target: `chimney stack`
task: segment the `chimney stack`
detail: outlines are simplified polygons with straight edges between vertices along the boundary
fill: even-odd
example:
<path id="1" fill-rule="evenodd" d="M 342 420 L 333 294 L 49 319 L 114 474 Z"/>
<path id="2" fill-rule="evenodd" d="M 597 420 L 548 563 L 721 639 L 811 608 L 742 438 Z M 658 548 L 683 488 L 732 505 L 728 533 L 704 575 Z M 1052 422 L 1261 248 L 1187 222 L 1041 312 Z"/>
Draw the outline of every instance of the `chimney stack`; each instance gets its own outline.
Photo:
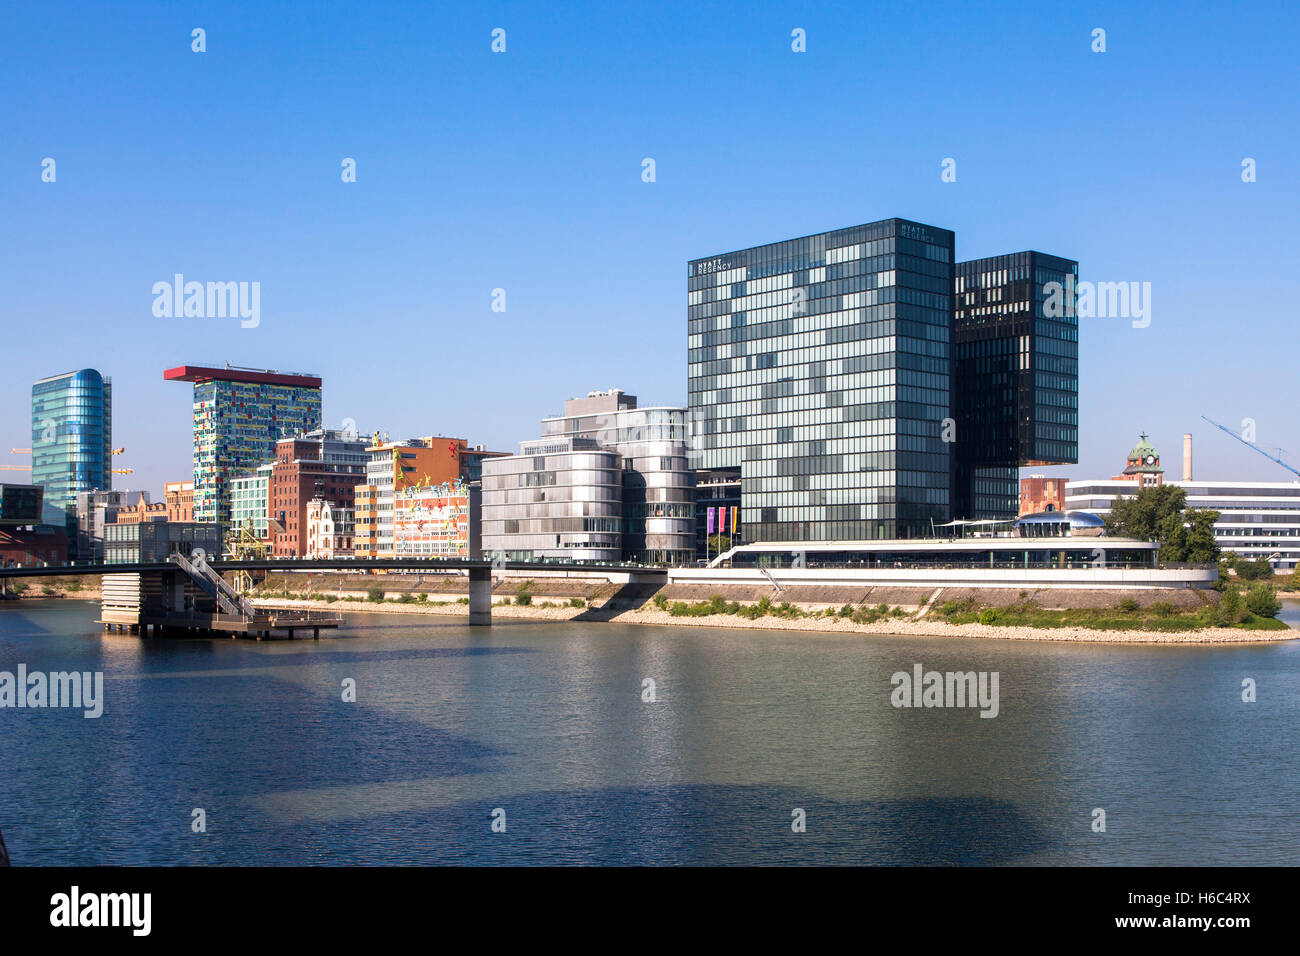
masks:
<path id="1" fill-rule="evenodd" d="M 1189 481 L 1193 480 L 1192 458 L 1192 435 L 1186 432 L 1183 437 L 1183 456 L 1182 481 Z"/>

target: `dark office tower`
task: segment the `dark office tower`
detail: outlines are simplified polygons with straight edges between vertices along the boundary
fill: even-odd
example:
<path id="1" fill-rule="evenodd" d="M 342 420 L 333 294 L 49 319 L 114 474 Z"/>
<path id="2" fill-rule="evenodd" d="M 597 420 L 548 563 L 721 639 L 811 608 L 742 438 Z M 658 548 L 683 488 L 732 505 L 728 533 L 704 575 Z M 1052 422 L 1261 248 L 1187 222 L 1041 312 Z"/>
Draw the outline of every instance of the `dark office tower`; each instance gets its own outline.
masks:
<path id="1" fill-rule="evenodd" d="M 1018 468 L 1023 466 L 1077 463 L 1078 434 L 1078 323 L 1073 301 L 1078 279 L 1078 262 L 1029 251 L 957 263 L 954 303 L 956 347 L 954 405 L 956 426 L 953 516 L 960 518 L 1015 518 L 1018 513 Z"/>
<path id="2" fill-rule="evenodd" d="M 896 218 L 690 261 L 688 271 L 688 394 L 692 423 L 692 468 L 740 474 L 740 527 L 728 526 L 749 542 L 853 540 L 918 536 L 950 517 L 951 446 L 942 440 L 943 420 L 950 416 L 953 232 Z"/>

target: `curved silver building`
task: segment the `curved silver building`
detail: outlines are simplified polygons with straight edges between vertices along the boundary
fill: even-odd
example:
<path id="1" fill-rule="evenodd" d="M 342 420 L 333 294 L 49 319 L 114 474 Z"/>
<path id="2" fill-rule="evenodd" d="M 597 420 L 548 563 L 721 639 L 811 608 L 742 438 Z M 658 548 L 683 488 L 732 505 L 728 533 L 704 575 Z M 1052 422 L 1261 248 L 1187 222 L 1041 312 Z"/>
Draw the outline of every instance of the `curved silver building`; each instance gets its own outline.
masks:
<path id="1" fill-rule="evenodd" d="M 637 407 L 636 397 L 614 388 L 567 401 L 563 415 L 542 419 L 542 439 L 521 444 L 520 455 L 483 462 L 483 548 L 512 556 L 559 557 L 581 560 L 626 560 L 644 563 L 681 564 L 693 561 L 695 548 L 694 476 L 687 463 L 687 410 L 678 406 Z"/>

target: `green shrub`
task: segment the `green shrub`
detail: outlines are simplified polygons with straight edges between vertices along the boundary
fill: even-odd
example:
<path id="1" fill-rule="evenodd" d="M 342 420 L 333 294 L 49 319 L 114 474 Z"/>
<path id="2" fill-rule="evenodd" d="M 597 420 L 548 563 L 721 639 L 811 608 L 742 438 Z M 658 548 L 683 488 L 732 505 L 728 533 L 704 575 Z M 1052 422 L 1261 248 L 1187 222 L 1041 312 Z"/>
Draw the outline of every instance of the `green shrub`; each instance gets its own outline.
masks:
<path id="1" fill-rule="evenodd" d="M 1247 581 L 1267 580 L 1273 577 L 1274 571 L 1271 565 L 1266 561 L 1261 561 L 1238 558 L 1234 565 L 1238 578 Z"/>
<path id="2" fill-rule="evenodd" d="M 986 608 L 978 615 L 978 621 L 980 624 L 991 625 L 996 624 L 998 619 L 998 613 L 996 609 L 992 608 Z"/>
<path id="3" fill-rule="evenodd" d="M 573 597 L 568 602 L 569 606 L 575 608 L 582 608 L 586 606 L 586 602 L 581 597 Z"/>
<path id="4" fill-rule="evenodd" d="M 1276 590 L 1273 586 L 1263 581 L 1257 581 L 1250 586 L 1245 598 L 1246 609 L 1252 614 L 1262 617 L 1270 618 L 1275 617 L 1281 609 L 1281 602 L 1277 599 Z"/>
<path id="5" fill-rule="evenodd" d="M 710 613 L 715 614 L 722 614 L 726 612 L 727 608 L 727 603 L 721 595 L 715 594 L 711 596 L 709 601 Z"/>
<path id="6" fill-rule="evenodd" d="M 533 582 L 529 580 L 520 584 L 517 588 L 515 594 L 515 604 L 522 606 L 532 605 L 532 598 Z"/>
<path id="7" fill-rule="evenodd" d="M 770 599 L 767 595 L 763 595 L 759 600 L 755 606 L 758 610 L 760 616 L 764 616 L 770 613 L 772 609 L 772 603 Z"/>
<path id="8" fill-rule="evenodd" d="M 853 606 L 849 604 L 844 604 L 839 611 L 839 616 L 845 618 L 851 617 L 854 612 Z"/>
<path id="9" fill-rule="evenodd" d="M 1171 602 L 1162 600 L 1153 602 L 1150 607 L 1151 613 L 1158 617 L 1165 618 L 1169 617 L 1176 613 L 1176 609 Z"/>
<path id="10" fill-rule="evenodd" d="M 374 603 L 382 603 L 384 599 L 383 589 L 377 586 L 371 586 L 367 592 L 367 600 Z"/>
<path id="11" fill-rule="evenodd" d="M 1139 602 L 1135 598 L 1128 597 L 1121 600 L 1117 605 L 1119 610 L 1129 613 L 1135 612 L 1139 610 L 1140 606 Z"/>
<path id="12" fill-rule="evenodd" d="M 656 607 L 661 610 L 666 610 L 668 605 L 667 597 L 661 592 L 654 594 L 653 602 Z"/>
<path id="13" fill-rule="evenodd" d="M 1223 596 L 1219 605 L 1218 618 L 1218 623 L 1222 625 L 1233 625 L 1242 621 L 1245 613 L 1240 593 L 1234 588 L 1229 588 L 1223 592 Z"/>

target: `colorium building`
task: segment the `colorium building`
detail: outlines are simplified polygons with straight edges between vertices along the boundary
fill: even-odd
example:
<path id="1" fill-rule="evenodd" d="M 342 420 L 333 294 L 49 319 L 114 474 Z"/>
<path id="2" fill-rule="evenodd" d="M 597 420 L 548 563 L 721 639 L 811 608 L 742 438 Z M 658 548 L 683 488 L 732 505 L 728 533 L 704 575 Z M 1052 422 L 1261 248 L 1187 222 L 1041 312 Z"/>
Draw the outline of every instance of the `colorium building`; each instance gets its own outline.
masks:
<path id="1" fill-rule="evenodd" d="M 321 428 L 321 379 L 314 376 L 265 370 L 181 366 L 164 371 L 165 380 L 193 382 L 193 445 L 194 521 L 203 523 L 218 522 L 226 529 L 231 525 L 232 485 L 234 478 L 275 457 L 278 439 L 304 434 Z"/>

